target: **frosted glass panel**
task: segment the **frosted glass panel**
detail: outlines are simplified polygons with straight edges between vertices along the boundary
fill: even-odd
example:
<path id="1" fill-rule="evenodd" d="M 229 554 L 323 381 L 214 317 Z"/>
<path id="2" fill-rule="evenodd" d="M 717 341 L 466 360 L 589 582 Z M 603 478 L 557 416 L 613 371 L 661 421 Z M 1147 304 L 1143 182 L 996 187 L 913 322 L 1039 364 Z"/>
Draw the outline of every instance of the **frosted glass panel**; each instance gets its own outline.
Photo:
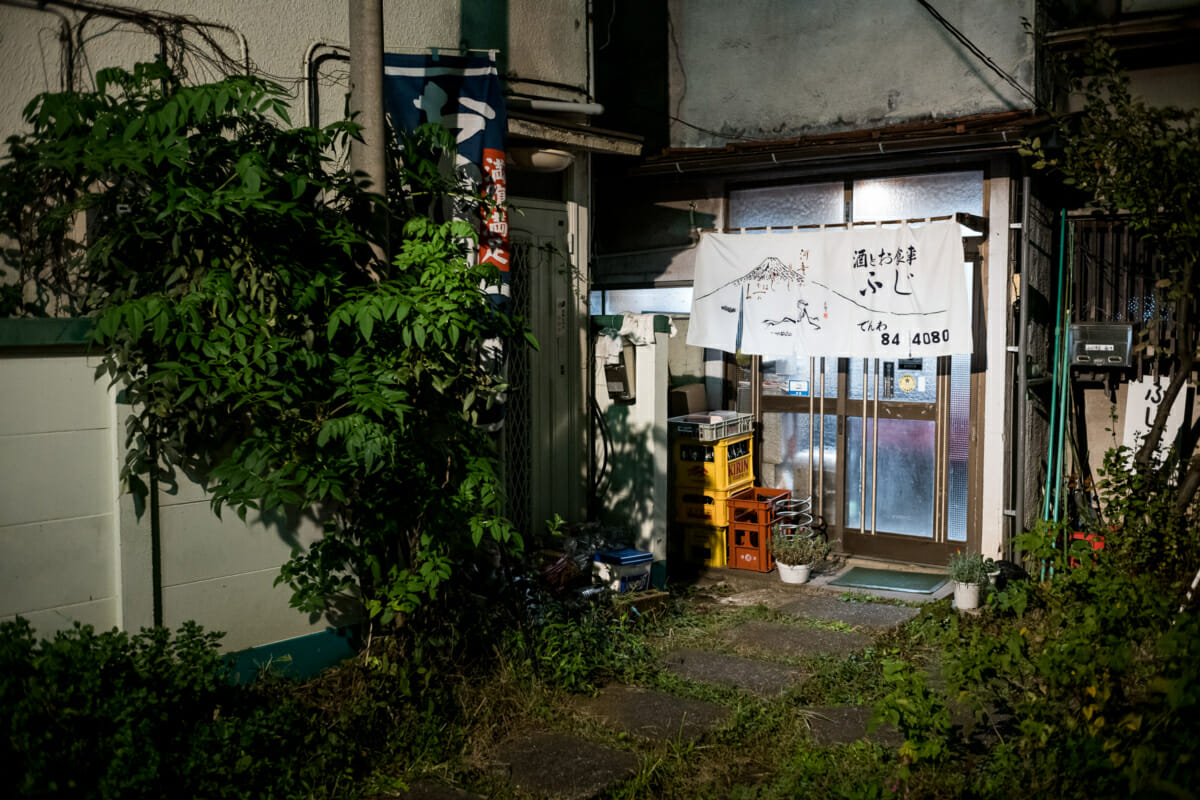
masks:
<path id="1" fill-rule="evenodd" d="M 844 221 L 844 185 L 840 182 L 835 183 L 795 185 L 738 190 L 730 192 L 730 228 L 769 226 L 778 227 L 839 223 Z"/>
<path id="2" fill-rule="evenodd" d="M 946 215 L 961 212 L 983 216 L 983 175 L 982 171 L 969 171 L 855 181 L 853 189 L 853 222 L 893 219 L 906 219 Z"/>
<path id="3" fill-rule="evenodd" d="M 838 361 L 834 358 L 790 358 L 764 359 L 762 363 L 762 395 L 779 396 L 786 395 L 818 399 L 822 396 L 821 387 L 819 380 L 823 361 L 825 371 L 823 396 L 827 399 L 837 398 L 837 371 Z"/>
<path id="4" fill-rule="evenodd" d="M 589 305 L 591 315 L 633 313 L 675 313 L 690 314 L 693 289 L 690 287 L 667 287 L 663 288 L 628 289 L 616 290 L 600 290 L 591 292 Z"/>
<path id="5" fill-rule="evenodd" d="M 970 425 L 970 355 L 952 355 L 950 401 L 948 494 L 948 540 L 956 542 L 965 542 L 967 537 L 968 510 L 968 468 Z"/>
<path id="6" fill-rule="evenodd" d="M 837 458 L 837 417 L 833 415 L 810 415 L 806 413 L 768 413 L 763 414 L 763 452 L 761 456 L 763 469 L 762 484 L 770 488 L 789 489 L 795 497 L 803 498 L 823 494 L 824 504 L 814 503 L 814 513 L 819 511 L 826 524 L 833 525 L 837 522 L 836 462 Z M 812 441 L 822 442 L 822 447 L 812 453 L 812 469 L 810 470 L 810 450 Z"/>
<path id="7" fill-rule="evenodd" d="M 935 424 L 932 420 L 878 419 L 878 462 L 875 469 L 880 481 L 875 501 L 875 531 L 931 539 L 933 534 Z M 848 417 L 847 422 L 847 486 L 852 488 L 845 498 L 847 529 L 871 531 L 873 498 L 872 455 L 875 436 L 873 420 L 868 419 L 865 459 L 865 503 L 858 490 L 863 474 L 863 420 L 858 417 Z"/>

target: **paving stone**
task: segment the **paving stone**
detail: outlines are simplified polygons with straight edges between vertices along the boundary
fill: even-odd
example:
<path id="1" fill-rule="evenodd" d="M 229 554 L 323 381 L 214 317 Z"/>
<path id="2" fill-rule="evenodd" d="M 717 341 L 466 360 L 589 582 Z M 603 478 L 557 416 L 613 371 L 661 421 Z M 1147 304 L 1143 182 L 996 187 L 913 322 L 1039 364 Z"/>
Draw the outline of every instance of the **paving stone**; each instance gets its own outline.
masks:
<path id="1" fill-rule="evenodd" d="M 852 626 L 888 629 L 897 627 L 916 616 L 920 610 L 915 608 L 867 602 L 846 602 L 833 597 L 815 594 L 808 594 L 780 607 L 780 611 L 802 617 L 824 621 L 840 621 Z"/>
<path id="2" fill-rule="evenodd" d="M 679 649 L 664 654 L 660 660 L 664 668 L 681 677 L 704 683 L 729 687 L 763 696 L 779 695 L 809 675 L 800 669 L 743 657 L 692 649 Z"/>
<path id="3" fill-rule="evenodd" d="M 635 754 L 602 746 L 578 737 L 544 732 L 536 732 L 515 737 L 499 746 L 495 759 L 507 769 L 508 780 L 521 792 L 563 800 L 587 800 L 633 775 L 638 768 L 639 760 Z"/>
<path id="4" fill-rule="evenodd" d="M 467 792 L 463 790 L 432 781 L 421 780 L 411 783 L 408 791 L 393 795 L 388 795 L 398 800 L 486 800 L 482 796 Z"/>
<path id="5" fill-rule="evenodd" d="M 802 709 L 809 717 L 809 724 L 812 735 L 817 744 L 824 747 L 863 740 L 871 741 L 886 747 L 898 747 L 903 743 L 903 739 L 895 728 L 881 724 L 872 734 L 867 732 L 868 724 L 873 712 L 869 706 L 842 706 L 840 707 L 813 707 Z"/>
<path id="6" fill-rule="evenodd" d="M 751 621 L 726 631 L 725 639 L 733 644 L 783 656 L 796 657 L 823 655 L 844 656 L 861 650 L 870 644 L 871 638 L 863 633 L 832 630 L 758 621 Z"/>
<path id="7" fill-rule="evenodd" d="M 575 703 L 582 712 L 633 735 L 657 741 L 680 739 L 687 741 L 696 740 L 726 720 L 730 714 L 730 709 L 717 704 L 690 698 L 681 698 L 666 693 L 635 687 L 616 686 L 603 689 L 597 696 L 581 698 Z"/>

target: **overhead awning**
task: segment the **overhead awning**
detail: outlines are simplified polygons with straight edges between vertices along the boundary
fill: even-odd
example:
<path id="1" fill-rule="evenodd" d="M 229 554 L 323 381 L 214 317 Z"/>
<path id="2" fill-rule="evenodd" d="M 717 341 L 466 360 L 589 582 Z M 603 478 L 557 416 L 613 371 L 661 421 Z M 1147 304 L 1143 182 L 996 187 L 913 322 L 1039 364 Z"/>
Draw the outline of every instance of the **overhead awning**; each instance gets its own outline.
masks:
<path id="1" fill-rule="evenodd" d="M 631 134 L 524 114 L 510 110 L 508 118 L 508 136 L 558 145 L 564 147 L 605 154 L 639 156 L 642 150 L 642 137 Z"/>
<path id="2" fill-rule="evenodd" d="M 667 149 L 660 155 L 649 158 L 633 172 L 643 175 L 656 174 L 744 171 L 849 159 L 876 158 L 900 155 L 950 153 L 1015 149 L 1023 138 L 1048 124 L 1049 119 L 1025 110 L 949 119 L 920 121 L 864 130 L 832 133 L 786 140 L 730 143 L 722 147 Z"/>

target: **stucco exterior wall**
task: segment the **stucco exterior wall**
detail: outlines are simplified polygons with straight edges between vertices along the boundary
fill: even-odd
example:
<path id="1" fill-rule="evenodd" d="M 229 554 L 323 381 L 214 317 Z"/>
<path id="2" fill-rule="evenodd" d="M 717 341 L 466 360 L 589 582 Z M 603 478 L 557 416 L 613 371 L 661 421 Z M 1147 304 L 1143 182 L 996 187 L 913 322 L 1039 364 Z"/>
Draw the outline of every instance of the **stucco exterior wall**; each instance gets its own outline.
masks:
<path id="1" fill-rule="evenodd" d="M 971 53 L 916 2 L 885 3 L 874 0 L 739 0 L 671 0 L 670 113 L 679 118 L 671 124 L 671 145 L 677 147 L 710 147 L 747 139 L 781 140 L 817 133 L 878 127 L 907 121 L 1030 108 L 1030 104 Z M 1022 29 L 1021 17 L 1034 18 L 1034 0 L 999 0 L 985 3 L 968 0 L 945 0 L 936 4 L 942 15 L 1024 86 L 1033 87 L 1034 42 Z"/>
<path id="2" fill-rule="evenodd" d="M 540 96 L 573 100 L 581 99 L 569 86 L 586 92 L 589 79 L 587 5 L 584 0 L 489 0 L 486 4 L 444 0 L 389 0 L 383 3 L 384 45 L 388 51 L 424 51 L 433 46 L 449 52 L 464 44 L 474 48 L 500 48 L 508 72 L 541 82 L 527 89 Z M 293 122 L 304 123 L 307 59 L 323 49 L 343 52 L 348 43 L 348 3 L 342 0 L 193 0 L 185 4 L 165 4 L 158 0 L 128 0 L 117 5 L 127 9 L 167 11 L 221 26 L 207 29 L 215 44 L 238 61 L 248 58 L 254 70 L 284 86 L 294 96 Z M 43 11 L 0 4 L 0 65 L 6 78 L 0 93 L 0 138 L 22 129 L 20 111 L 36 93 L 65 89 L 66 56 L 59 40 L 65 20 L 77 25 L 82 15 L 51 4 Z M 92 88 L 95 71 L 108 66 L 127 66 L 156 57 L 159 43 L 131 23 L 98 17 L 84 27 L 88 40 L 74 69 L 77 88 Z M 322 123 L 337 118 L 343 113 L 349 73 L 344 62 L 334 62 L 322 71 Z M 200 56 L 187 59 L 190 80 L 200 82 L 219 78 L 218 72 Z M 487 11 L 476 29 L 465 29 L 460 20 L 464 6 L 476 5 Z M 188 37 L 203 55 L 213 50 L 193 35 Z"/>

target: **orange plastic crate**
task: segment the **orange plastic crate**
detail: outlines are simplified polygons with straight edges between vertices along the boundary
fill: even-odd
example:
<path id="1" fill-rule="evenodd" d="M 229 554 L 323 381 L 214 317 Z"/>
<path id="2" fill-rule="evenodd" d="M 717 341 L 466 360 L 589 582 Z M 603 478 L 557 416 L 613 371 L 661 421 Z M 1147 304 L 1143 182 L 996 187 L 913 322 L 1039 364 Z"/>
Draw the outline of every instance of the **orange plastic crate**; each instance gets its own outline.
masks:
<path id="1" fill-rule="evenodd" d="M 735 521 L 730 524 L 728 534 L 728 567 L 759 572 L 769 572 L 775 569 L 775 565 L 770 546 L 772 523 L 748 523 Z"/>
<path id="2" fill-rule="evenodd" d="M 773 521 L 777 504 L 790 499 L 791 490 L 762 487 L 752 487 L 737 493 L 729 499 L 729 513 L 731 520 L 739 522 L 767 524 Z"/>

